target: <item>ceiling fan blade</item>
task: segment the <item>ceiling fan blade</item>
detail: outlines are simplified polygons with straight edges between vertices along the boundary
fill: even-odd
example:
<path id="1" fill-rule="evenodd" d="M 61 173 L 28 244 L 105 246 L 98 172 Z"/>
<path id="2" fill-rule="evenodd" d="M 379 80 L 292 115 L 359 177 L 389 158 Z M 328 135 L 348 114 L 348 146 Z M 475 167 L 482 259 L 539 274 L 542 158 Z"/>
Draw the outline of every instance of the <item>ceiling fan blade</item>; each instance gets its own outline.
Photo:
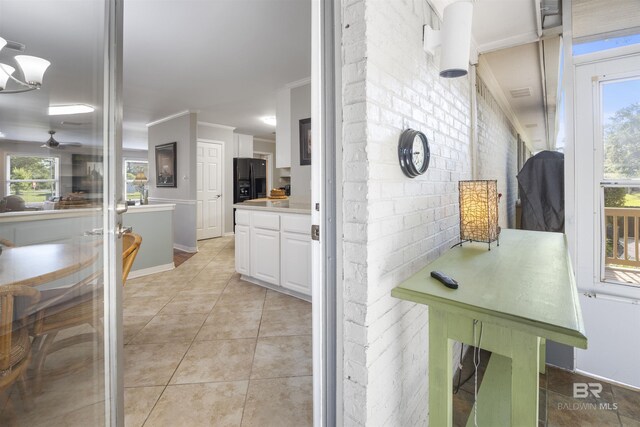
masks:
<path id="1" fill-rule="evenodd" d="M 59 146 L 77 147 L 81 147 L 82 145 L 81 143 L 73 142 L 69 143 L 60 143 Z"/>

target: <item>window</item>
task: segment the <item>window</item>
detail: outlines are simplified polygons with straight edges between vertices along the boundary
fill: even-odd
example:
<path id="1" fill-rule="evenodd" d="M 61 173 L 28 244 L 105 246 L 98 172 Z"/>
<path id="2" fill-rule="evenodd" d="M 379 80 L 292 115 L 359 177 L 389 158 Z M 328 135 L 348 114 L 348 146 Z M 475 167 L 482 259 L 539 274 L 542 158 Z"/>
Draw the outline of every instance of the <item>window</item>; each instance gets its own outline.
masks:
<path id="1" fill-rule="evenodd" d="M 40 203 L 59 195 L 59 158 L 55 157 L 49 157 L 22 155 L 15 155 L 11 154 L 6 157 L 7 172 L 6 189 L 6 195 L 17 195 L 21 197 L 28 203 Z"/>
<path id="2" fill-rule="evenodd" d="M 615 80 L 601 83 L 602 157 L 602 179 L 601 184 L 603 191 L 603 238 L 604 281 L 635 285 L 640 285 L 640 264 L 638 234 L 640 229 L 640 78 L 635 77 L 627 79 Z"/>
<path id="3" fill-rule="evenodd" d="M 124 163 L 125 196 L 126 200 L 141 200 L 141 186 L 137 185 L 133 182 L 137 174 L 141 172 L 148 178 L 148 161 L 144 160 L 125 160 Z"/>
<path id="4" fill-rule="evenodd" d="M 573 55 L 576 56 L 620 47 L 632 45 L 640 43 L 640 34 L 635 34 L 633 35 L 618 37 L 614 37 L 601 40 L 578 43 L 574 43 L 573 48 Z"/>

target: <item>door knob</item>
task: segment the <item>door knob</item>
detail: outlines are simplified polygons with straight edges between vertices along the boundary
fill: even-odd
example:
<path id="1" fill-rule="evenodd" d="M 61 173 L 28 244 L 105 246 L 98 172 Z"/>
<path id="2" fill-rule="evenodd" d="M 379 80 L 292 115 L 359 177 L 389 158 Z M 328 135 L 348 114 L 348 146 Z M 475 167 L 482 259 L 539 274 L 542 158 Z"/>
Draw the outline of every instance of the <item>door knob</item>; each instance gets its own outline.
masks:
<path id="1" fill-rule="evenodd" d="M 132 226 L 122 227 L 124 226 L 120 223 L 118 223 L 116 233 L 118 237 L 119 238 L 120 238 L 126 233 L 131 233 L 133 230 Z"/>

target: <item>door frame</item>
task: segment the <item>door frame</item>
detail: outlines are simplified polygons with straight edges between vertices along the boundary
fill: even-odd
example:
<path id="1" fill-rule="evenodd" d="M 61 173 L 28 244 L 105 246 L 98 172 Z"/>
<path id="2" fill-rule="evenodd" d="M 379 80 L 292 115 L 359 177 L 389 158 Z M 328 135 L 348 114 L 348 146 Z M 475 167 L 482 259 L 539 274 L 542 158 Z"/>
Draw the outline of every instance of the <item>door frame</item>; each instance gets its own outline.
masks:
<path id="1" fill-rule="evenodd" d="M 579 79 L 581 70 L 589 71 L 586 67 L 606 66 L 609 62 L 635 57 L 640 60 L 640 44 L 573 57 L 574 71 L 574 119 L 573 130 L 576 140 L 588 141 L 588 145 L 581 147 L 574 146 L 568 161 L 577 165 L 591 165 L 591 168 L 575 168 L 575 184 L 567 198 L 574 199 L 575 207 L 574 232 L 584 240 L 586 234 L 592 243 L 590 250 L 579 249 L 585 244 L 576 244 L 576 277 L 579 290 L 599 292 L 625 298 L 640 299 L 640 289 L 601 281 L 601 265 L 602 246 L 598 240 L 602 240 L 602 225 L 600 175 L 596 170 L 602 163 L 602 150 L 595 147 L 599 140 L 597 136 L 601 132 L 602 124 L 599 116 L 600 86 L 601 82 L 625 77 L 629 73 L 614 72 L 603 78 L 593 75 L 589 81 L 590 87 L 586 87 L 587 82 Z M 579 190 L 585 185 L 592 186 L 589 198 L 578 197 Z M 591 103 L 577 103 L 578 97 L 589 95 Z M 582 119 L 593 122 L 592 127 L 578 126 Z M 586 211 L 593 214 L 592 221 L 586 221 Z M 588 280 L 587 274 L 592 275 L 592 280 Z M 584 287 L 588 281 L 589 287 Z M 595 74 L 600 74 L 596 69 Z"/>
<path id="2" fill-rule="evenodd" d="M 221 204 L 221 237 L 225 236 L 225 230 L 224 230 L 226 214 L 225 209 L 226 200 L 226 196 L 224 191 L 226 182 L 226 178 L 225 151 L 225 143 L 224 141 L 201 138 L 197 138 L 196 143 L 196 149 L 198 143 L 213 143 L 220 144 L 222 149 L 221 154 L 221 173 L 222 175 L 221 190 L 222 188 L 220 200 Z M 196 205 L 197 203 L 197 195 L 196 197 Z M 197 237 L 197 227 L 196 229 L 196 235 Z M 196 243 L 198 241 L 196 237 Z"/>
<path id="3" fill-rule="evenodd" d="M 103 266 L 105 274 L 104 322 L 105 410 L 105 426 L 124 426 L 124 347 L 123 332 L 122 240 L 117 235 L 122 223 L 122 215 L 117 211 L 123 201 L 122 119 L 123 111 L 122 92 L 123 70 L 123 18 L 124 0 L 105 0 L 105 9 L 104 78 L 103 154 L 105 175 L 103 186 L 103 236 Z M 122 207 L 126 210 L 126 201 Z"/>
<path id="4" fill-rule="evenodd" d="M 623 69 L 634 68 L 633 74 L 640 75 L 640 44 L 573 57 L 573 115 L 571 149 L 565 153 L 567 162 L 574 167 L 573 186 L 567 190 L 566 201 L 572 203 L 573 213 L 568 222 L 567 234 L 571 233 L 575 240 L 575 275 L 581 303 L 585 312 L 584 319 L 590 341 L 589 349 L 573 351 L 576 371 L 612 382 L 638 387 L 640 379 L 634 372 L 635 361 L 630 362 L 628 356 L 638 350 L 633 337 L 615 327 L 640 316 L 640 308 L 632 303 L 640 298 L 640 288 L 604 282 L 601 275 L 604 226 L 602 221 L 603 201 L 601 184 L 602 172 L 602 145 L 601 102 L 601 83 L 625 77 Z"/>
<path id="5" fill-rule="evenodd" d="M 340 265 L 341 242 L 337 238 L 341 229 L 341 196 L 340 192 L 341 172 L 341 116 L 341 27 L 341 2 L 337 0 L 312 1 L 311 50 L 311 100 L 312 140 L 321 142 L 312 145 L 311 185 L 312 189 L 311 217 L 312 223 L 319 226 L 319 240 L 312 240 L 312 326 L 313 370 L 313 420 L 316 427 L 342 425 L 342 385 L 341 376 L 342 344 L 340 338 L 342 305 Z"/>

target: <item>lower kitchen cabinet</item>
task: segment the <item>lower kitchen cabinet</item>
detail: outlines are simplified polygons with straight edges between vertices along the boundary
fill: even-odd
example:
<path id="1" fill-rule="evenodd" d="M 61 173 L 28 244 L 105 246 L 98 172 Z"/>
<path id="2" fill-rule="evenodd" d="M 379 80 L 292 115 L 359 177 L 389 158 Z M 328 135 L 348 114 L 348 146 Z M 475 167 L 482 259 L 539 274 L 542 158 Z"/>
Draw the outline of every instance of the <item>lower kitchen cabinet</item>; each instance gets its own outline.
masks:
<path id="1" fill-rule="evenodd" d="M 311 241 L 308 234 L 301 234 L 286 232 L 281 232 L 281 286 L 307 295 L 311 295 Z"/>
<path id="2" fill-rule="evenodd" d="M 311 240 L 309 232 L 311 225 L 310 215 L 282 213 L 269 211 L 251 211 L 237 208 L 236 217 L 235 241 L 236 271 L 244 276 L 244 279 L 276 290 L 306 299 L 311 296 Z"/>
<path id="3" fill-rule="evenodd" d="M 280 285 L 280 232 L 278 231 L 256 228 L 252 227 L 250 232 L 251 244 L 250 258 L 251 270 L 251 276 L 271 284 Z"/>
<path id="4" fill-rule="evenodd" d="M 238 273 L 246 275 L 251 275 L 250 254 L 250 227 L 246 225 L 236 225 L 235 232 L 235 268 Z"/>

